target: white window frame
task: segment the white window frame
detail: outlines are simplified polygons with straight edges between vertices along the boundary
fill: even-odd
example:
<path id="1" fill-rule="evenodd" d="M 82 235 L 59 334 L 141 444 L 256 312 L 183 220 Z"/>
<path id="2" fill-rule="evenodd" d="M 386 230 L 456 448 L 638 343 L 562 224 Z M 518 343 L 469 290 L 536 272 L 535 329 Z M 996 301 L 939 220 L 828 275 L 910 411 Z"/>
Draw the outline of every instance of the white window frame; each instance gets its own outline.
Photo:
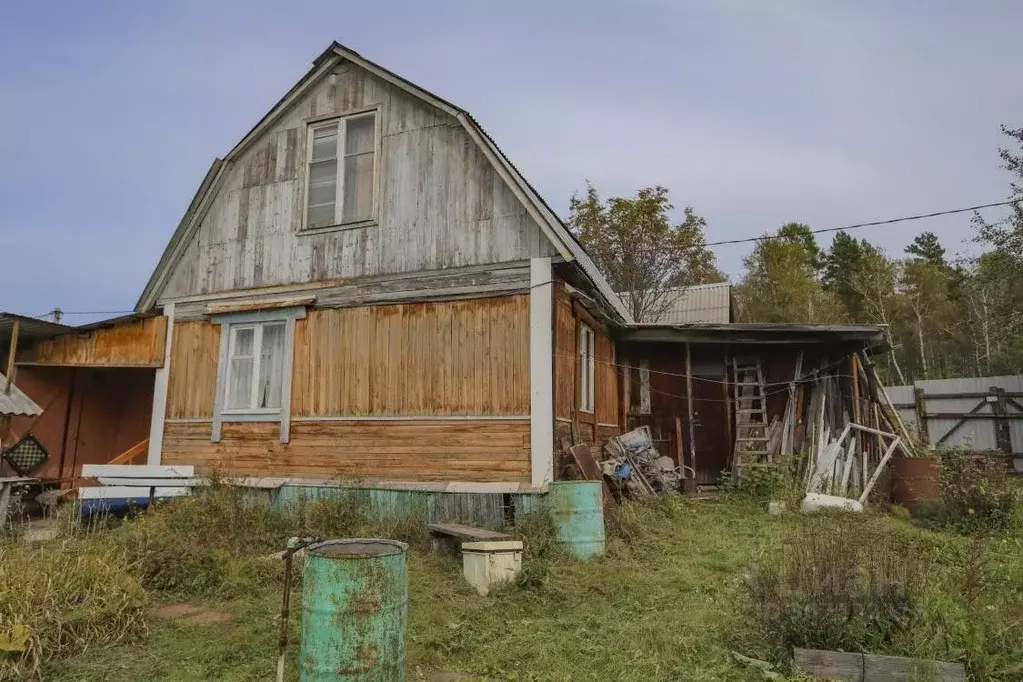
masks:
<path id="1" fill-rule="evenodd" d="M 295 323 L 306 316 L 306 310 L 303 306 L 277 309 L 214 315 L 211 320 L 221 327 L 215 403 L 211 440 L 218 443 L 221 439 L 223 422 L 280 422 L 280 442 L 289 443 L 291 415 L 291 390 L 294 354 Z M 249 405 L 255 404 L 262 339 L 262 328 L 265 324 L 282 324 L 285 331 L 280 408 L 228 408 L 228 384 L 230 373 L 230 364 L 237 330 L 248 328 L 259 328 L 253 339 L 253 397 Z"/>
<path id="2" fill-rule="evenodd" d="M 226 326 L 229 334 L 228 357 L 224 375 L 226 400 L 223 411 L 224 415 L 251 414 L 278 414 L 282 408 L 266 408 L 254 407 L 258 400 L 259 386 L 259 381 L 262 359 L 262 346 L 264 331 L 267 326 L 279 326 L 285 328 L 285 336 L 287 336 L 287 320 L 270 320 L 261 322 L 233 323 Z M 249 407 L 241 408 L 230 408 L 230 384 L 231 366 L 235 357 L 235 353 L 238 331 L 253 330 L 252 364 L 250 385 Z M 283 406 L 283 386 L 280 400 Z"/>
<path id="3" fill-rule="evenodd" d="M 380 106 L 373 106 L 339 114 L 315 117 L 306 120 L 306 151 L 302 208 L 302 218 L 300 232 L 313 233 L 343 229 L 350 229 L 372 225 L 378 223 L 379 207 L 379 185 L 381 134 Z M 370 217 L 345 221 L 343 217 L 345 140 L 348 120 L 371 116 L 374 116 L 374 131 L 373 193 Z M 337 126 L 337 176 L 335 186 L 334 222 L 329 226 L 309 226 L 309 196 L 314 135 L 316 131 L 331 126 Z"/>
<path id="4" fill-rule="evenodd" d="M 579 411 L 593 414 L 595 410 L 594 400 L 595 396 L 594 384 L 595 376 L 595 334 L 593 329 L 585 323 L 580 322 L 578 335 L 579 353 Z"/>

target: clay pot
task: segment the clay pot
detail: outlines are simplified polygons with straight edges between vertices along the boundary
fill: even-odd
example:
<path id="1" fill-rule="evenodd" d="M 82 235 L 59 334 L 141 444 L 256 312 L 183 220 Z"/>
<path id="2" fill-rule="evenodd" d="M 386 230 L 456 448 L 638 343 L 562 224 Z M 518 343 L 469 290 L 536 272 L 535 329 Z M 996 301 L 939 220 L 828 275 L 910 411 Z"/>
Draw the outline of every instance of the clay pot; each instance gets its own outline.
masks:
<path id="1" fill-rule="evenodd" d="M 941 491 L 940 484 L 940 469 L 939 462 L 932 458 L 914 458 L 896 457 L 891 460 L 892 494 L 893 503 L 912 507 L 921 503 L 937 502 L 940 498 Z"/>

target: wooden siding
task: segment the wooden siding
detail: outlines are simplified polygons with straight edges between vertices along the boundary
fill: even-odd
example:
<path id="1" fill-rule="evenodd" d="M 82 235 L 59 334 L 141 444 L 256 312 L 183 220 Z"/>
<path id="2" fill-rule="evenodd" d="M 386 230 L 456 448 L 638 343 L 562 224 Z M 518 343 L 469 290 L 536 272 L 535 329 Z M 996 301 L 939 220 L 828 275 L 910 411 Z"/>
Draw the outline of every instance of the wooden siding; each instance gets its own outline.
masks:
<path id="1" fill-rule="evenodd" d="M 555 448 L 563 451 L 567 444 L 592 441 L 611 437 L 621 432 L 619 425 L 620 420 L 619 385 L 616 346 L 606 326 L 594 318 L 576 303 L 562 284 L 556 287 L 554 320 L 555 374 Z M 594 393 L 594 413 L 579 412 L 579 367 L 578 344 L 580 322 L 584 322 L 595 331 Z"/>
<path id="2" fill-rule="evenodd" d="M 288 296 L 315 295 L 317 307 L 345 307 L 374 304 L 431 300 L 454 300 L 460 298 L 475 298 L 528 292 L 530 284 L 530 266 L 528 261 L 513 261 L 507 263 L 361 278 L 352 282 L 341 280 L 248 290 L 215 300 L 219 302 L 242 301 L 252 304 Z M 203 297 L 198 300 L 176 303 L 174 318 L 178 321 L 204 318 L 211 299 Z"/>
<path id="3" fill-rule="evenodd" d="M 619 420 L 618 383 L 614 342 L 607 333 L 606 328 L 596 332 L 595 365 L 595 414 L 598 425 L 612 425 L 616 425 Z"/>
<path id="4" fill-rule="evenodd" d="M 28 364 L 72 367 L 162 367 L 164 359 L 167 317 L 157 316 L 139 320 L 135 320 L 93 330 L 86 333 L 63 336 L 40 342 L 22 358 Z"/>
<path id="5" fill-rule="evenodd" d="M 211 419 L 214 413 L 215 393 L 220 337 L 220 326 L 206 321 L 175 322 L 172 341 L 167 404 L 167 418 L 204 418 Z"/>
<path id="6" fill-rule="evenodd" d="M 525 420 L 448 421 L 425 419 L 413 421 L 321 421 L 292 423 L 290 443 L 284 445 L 278 441 L 278 425 L 265 423 L 224 423 L 221 443 L 211 443 L 211 424 L 169 423 L 165 426 L 163 464 L 193 464 L 204 474 L 215 470 L 233 476 L 269 476 L 320 479 L 346 479 L 420 481 L 530 482 L 529 422 Z"/>
<path id="7" fill-rule="evenodd" d="M 163 299 L 230 290 L 494 263 L 552 255 L 556 251 L 457 120 L 351 64 L 340 65 L 333 83 L 325 78 L 225 172 L 225 180 L 159 297 Z M 372 106 L 380 106 L 380 140 L 377 189 L 378 223 L 368 226 L 315 233 L 299 233 L 303 212 L 307 117 L 346 112 Z"/>
<path id="8" fill-rule="evenodd" d="M 555 296 L 554 344 L 555 352 L 555 414 L 558 418 L 571 419 L 577 407 L 576 389 L 577 375 L 577 342 L 578 336 L 575 317 L 573 313 L 571 299 L 562 286 L 557 286 Z"/>
<path id="9" fill-rule="evenodd" d="M 529 298 L 525 295 L 461 301 L 315 310 L 296 324 L 295 359 L 292 388 L 292 417 L 314 416 L 425 415 L 528 415 L 530 411 L 529 364 Z"/>

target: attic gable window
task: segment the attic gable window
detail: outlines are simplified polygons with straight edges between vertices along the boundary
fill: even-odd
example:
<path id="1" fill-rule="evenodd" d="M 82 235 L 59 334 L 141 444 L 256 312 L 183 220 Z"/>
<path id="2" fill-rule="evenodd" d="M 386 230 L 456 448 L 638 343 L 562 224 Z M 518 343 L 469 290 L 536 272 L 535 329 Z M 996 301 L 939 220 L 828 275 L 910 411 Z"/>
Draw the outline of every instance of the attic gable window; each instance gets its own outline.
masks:
<path id="1" fill-rule="evenodd" d="M 311 229 L 367 222 L 375 219 L 375 192 L 377 133 L 377 110 L 310 124 L 308 142 L 306 205 L 305 227 Z"/>

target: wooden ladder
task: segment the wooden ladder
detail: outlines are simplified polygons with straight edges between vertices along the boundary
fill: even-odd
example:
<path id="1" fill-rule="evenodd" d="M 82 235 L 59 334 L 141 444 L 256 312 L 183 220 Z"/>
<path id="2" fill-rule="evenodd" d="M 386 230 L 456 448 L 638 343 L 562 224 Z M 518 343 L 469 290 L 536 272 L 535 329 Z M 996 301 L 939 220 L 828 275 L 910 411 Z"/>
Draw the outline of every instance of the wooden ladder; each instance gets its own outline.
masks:
<path id="1" fill-rule="evenodd" d="M 733 357 L 733 380 L 735 403 L 736 434 L 733 455 L 733 474 L 738 484 L 741 474 L 740 470 L 743 457 L 753 457 L 757 460 L 769 455 L 768 446 L 769 437 L 767 420 L 766 389 L 760 357 Z"/>

